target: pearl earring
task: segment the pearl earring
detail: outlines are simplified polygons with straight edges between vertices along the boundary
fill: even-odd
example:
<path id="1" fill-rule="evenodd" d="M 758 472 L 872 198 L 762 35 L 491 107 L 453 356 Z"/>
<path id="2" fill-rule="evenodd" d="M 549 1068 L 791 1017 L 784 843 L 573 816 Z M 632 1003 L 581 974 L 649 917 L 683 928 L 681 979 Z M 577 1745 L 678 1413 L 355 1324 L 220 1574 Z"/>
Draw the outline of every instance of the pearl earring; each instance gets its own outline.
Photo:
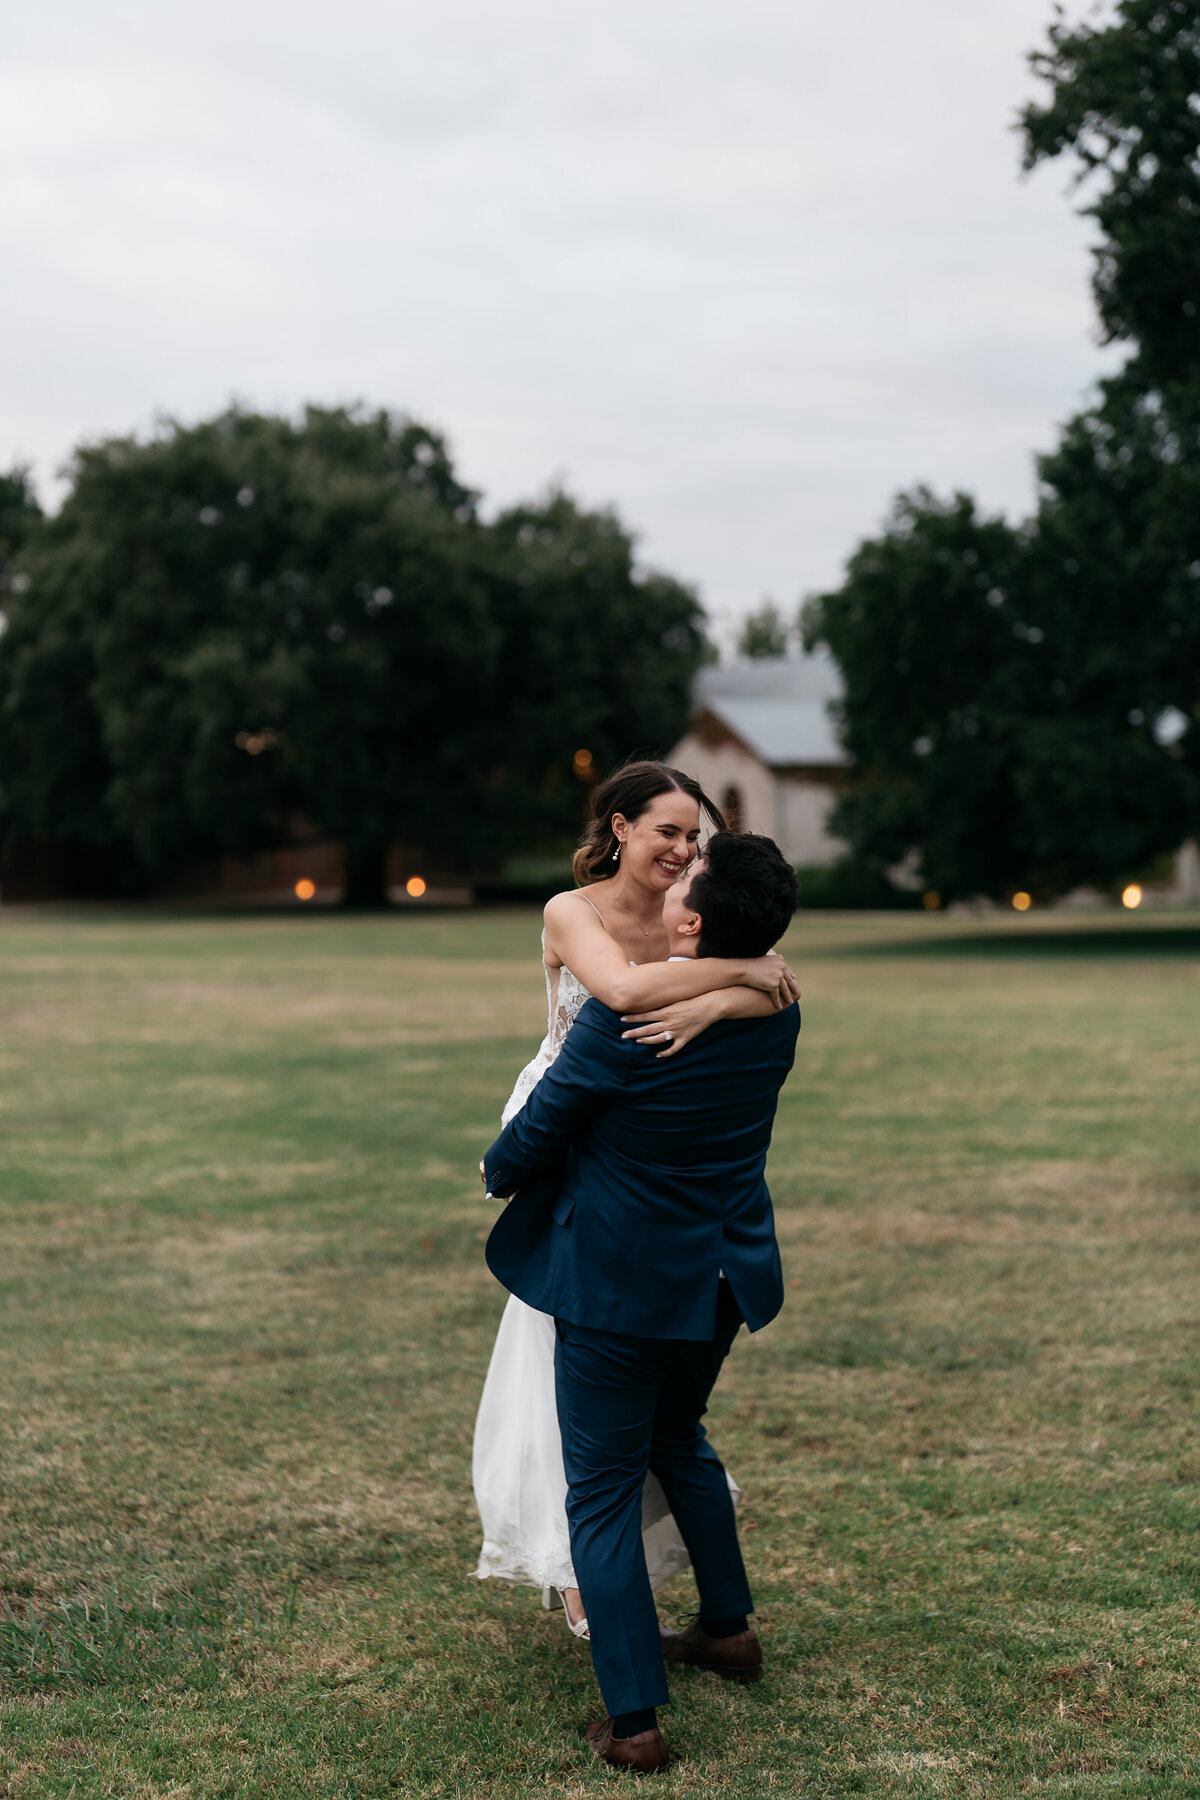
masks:
<path id="1" fill-rule="evenodd" d="M 613 854 L 611 860 L 615 863 L 619 861 L 621 845 L 618 841 L 617 847 Z"/>

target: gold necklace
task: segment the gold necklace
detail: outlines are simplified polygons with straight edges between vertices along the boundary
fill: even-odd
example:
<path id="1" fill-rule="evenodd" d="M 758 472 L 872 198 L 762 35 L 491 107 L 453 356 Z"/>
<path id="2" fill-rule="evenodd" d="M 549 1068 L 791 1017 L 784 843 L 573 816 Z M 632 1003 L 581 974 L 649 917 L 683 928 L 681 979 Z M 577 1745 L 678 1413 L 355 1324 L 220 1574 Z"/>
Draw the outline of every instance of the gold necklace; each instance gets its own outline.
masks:
<path id="1" fill-rule="evenodd" d="M 631 923 L 637 925 L 638 929 L 642 931 L 644 937 L 649 938 L 652 928 L 641 927 L 640 923 L 624 905 L 624 901 L 623 896 L 619 896 L 619 903 L 623 909 L 629 913 Z"/>
<path id="2" fill-rule="evenodd" d="M 644 936 L 648 938 L 651 934 L 651 928 L 642 927 L 637 919 L 631 915 L 631 922 L 637 925 L 638 929 L 642 930 Z"/>

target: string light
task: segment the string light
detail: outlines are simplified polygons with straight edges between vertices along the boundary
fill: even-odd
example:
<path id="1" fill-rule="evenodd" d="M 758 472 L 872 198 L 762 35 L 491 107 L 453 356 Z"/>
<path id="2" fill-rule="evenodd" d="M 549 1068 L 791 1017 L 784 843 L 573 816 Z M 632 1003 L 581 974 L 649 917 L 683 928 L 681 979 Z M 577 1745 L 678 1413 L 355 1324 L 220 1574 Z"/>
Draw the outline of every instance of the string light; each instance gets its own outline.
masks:
<path id="1" fill-rule="evenodd" d="M 411 876 L 406 883 L 406 893 L 412 898 L 421 898 L 426 892 L 427 884 L 421 876 Z"/>
<path id="2" fill-rule="evenodd" d="M 1143 898 L 1143 889 L 1138 883 L 1131 883 L 1124 888 L 1121 898 L 1123 907 L 1132 911 L 1139 907 Z"/>
<path id="3" fill-rule="evenodd" d="M 1028 892 L 1018 891 L 1012 897 L 1012 907 L 1019 912 L 1027 912 L 1033 905 L 1032 898 Z"/>
<path id="4" fill-rule="evenodd" d="M 301 878 L 295 882 L 294 890 L 296 897 L 304 903 L 314 898 L 316 891 L 315 883 L 309 878 Z"/>

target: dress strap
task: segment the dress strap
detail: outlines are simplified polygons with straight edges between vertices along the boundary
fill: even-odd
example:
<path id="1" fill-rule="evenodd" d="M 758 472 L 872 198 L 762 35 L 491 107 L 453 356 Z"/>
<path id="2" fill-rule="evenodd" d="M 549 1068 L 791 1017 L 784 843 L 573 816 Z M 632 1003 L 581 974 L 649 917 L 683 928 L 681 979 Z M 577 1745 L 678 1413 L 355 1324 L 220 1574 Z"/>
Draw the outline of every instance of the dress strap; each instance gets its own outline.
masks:
<path id="1" fill-rule="evenodd" d="M 603 915 L 591 900 L 587 898 L 586 894 L 579 893 L 578 897 L 584 900 L 585 903 L 589 905 L 599 919 L 603 928 L 607 931 L 607 925 Z"/>

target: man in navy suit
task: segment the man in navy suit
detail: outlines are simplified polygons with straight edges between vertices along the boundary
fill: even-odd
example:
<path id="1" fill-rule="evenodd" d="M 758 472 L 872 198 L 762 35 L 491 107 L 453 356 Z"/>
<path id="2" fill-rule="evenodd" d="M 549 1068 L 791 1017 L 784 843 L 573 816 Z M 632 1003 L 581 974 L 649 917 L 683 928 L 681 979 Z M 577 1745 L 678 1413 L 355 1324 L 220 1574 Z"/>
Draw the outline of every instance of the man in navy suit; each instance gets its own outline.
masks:
<path id="1" fill-rule="evenodd" d="M 593 998 L 582 1008 L 557 1059 L 483 1159 L 488 1192 L 511 1200 L 488 1239 L 487 1262 L 502 1283 L 529 1305 L 555 1317 L 557 1388 L 573 1563 L 589 1621 L 594 1665 L 609 1717 L 588 1729 L 588 1741 L 606 1761 L 647 1771 L 666 1767 L 667 1754 L 654 1710 L 668 1700 L 663 1658 L 748 1682 L 761 1674 L 761 1649 L 747 1618 L 753 1610 L 726 1476 L 701 1424 L 709 1395 L 740 1325 L 759 1330 L 777 1314 L 784 1300 L 781 1268 L 764 1168 L 780 1089 L 793 1063 L 800 1016 L 795 1005 L 761 1018 L 717 1022 L 676 1056 L 661 1059 L 622 1035 L 623 1020 Z M 795 876 L 775 844 L 765 837 L 720 833 L 664 899 L 673 955 L 761 956 L 783 934 L 796 906 Z M 642 1489 L 648 1468 L 659 1478 L 690 1555 L 700 1595 L 700 1618 L 684 1633 L 660 1632 L 641 1542 Z"/>

